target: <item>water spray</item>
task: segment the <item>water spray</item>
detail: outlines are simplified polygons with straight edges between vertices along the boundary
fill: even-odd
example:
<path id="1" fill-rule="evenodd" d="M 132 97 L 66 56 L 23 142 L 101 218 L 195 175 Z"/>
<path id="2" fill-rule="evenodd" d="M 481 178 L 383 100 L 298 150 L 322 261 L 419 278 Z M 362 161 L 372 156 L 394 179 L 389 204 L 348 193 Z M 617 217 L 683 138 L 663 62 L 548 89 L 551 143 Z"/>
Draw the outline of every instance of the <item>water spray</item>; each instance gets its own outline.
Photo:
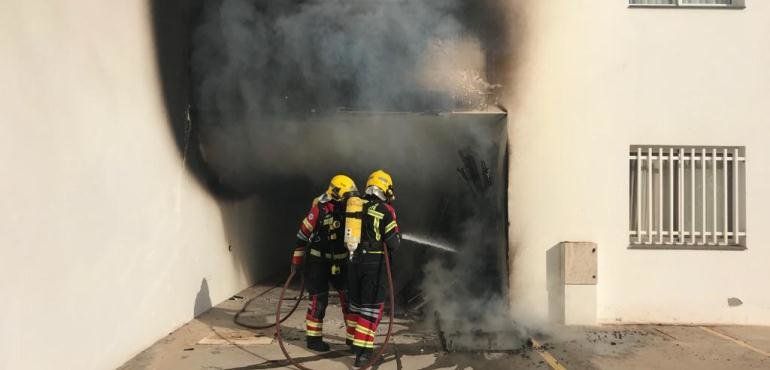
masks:
<path id="1" fill-rule="evenodd" d="M 438 241 L 437 240 L 426 237 L 419 236 L 411 234 L 403 234 L 402 239 L 406 240 L 422 245 L 442 250 L 448 252 L 455 253 L 459 252 L 457 250 Z"/>

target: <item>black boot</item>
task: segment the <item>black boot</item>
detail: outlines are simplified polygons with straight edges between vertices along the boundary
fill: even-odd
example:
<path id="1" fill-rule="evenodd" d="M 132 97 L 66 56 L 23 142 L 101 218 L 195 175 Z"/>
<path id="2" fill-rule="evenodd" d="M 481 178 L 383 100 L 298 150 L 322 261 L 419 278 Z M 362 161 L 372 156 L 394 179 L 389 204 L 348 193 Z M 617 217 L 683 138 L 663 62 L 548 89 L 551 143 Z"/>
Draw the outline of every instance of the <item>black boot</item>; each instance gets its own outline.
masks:
<path id="1" fill-rule="evenodd" d="M 374 352 L 370 349 L 362 348 L 355 347 L 358 351 L 356 354 L 356 358 L 354 363 L 354 367 L 360 368 L 368 364 L 370 361 L 372 357 L 372 352 Z"/>
<path id="2" fill-rule="evenodd" d="M 322 337 L 306 336 L 307 344 L 307 348 L 314 351 L 321 352 L 326 352 L 330 350 L 330 346 L 327 343 L 323 342 Z"/>
<path id="3" fill-rule="evenodd" d="M 346 339 L 346 345 L 348 345 L 350 349 L 350 350 L 353 354 L 357 354 L 357 347 L 355 347 L 352 340 L 350 339 Z"/>

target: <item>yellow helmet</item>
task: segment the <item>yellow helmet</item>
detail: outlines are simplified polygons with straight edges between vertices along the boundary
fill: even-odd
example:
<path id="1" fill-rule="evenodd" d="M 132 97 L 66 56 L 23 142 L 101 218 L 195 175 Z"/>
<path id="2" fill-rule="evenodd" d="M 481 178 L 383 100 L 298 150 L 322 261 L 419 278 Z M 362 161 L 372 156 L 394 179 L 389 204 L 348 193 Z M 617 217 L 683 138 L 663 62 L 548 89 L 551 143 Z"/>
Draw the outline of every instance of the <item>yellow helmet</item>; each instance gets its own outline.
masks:
<path id="1" fill-rule="evenodd" d="M 383 200 L 391 200 L 396 198 L 393 190 L 393 182 L 391 176 L 383 170 L 376 170 L 368 178 L 366 184 L 366 193 L 376 195 Z"/>
<path id="2" fill-rule="evenodd" d="M 329 199 L 340 200 L 344 198 L 350 194 L 357 191 L 357 188 L 353 180 L 348 176 L 339 174 L 333 177 L 330 182 L 329 186 L 324 195 Z"/>

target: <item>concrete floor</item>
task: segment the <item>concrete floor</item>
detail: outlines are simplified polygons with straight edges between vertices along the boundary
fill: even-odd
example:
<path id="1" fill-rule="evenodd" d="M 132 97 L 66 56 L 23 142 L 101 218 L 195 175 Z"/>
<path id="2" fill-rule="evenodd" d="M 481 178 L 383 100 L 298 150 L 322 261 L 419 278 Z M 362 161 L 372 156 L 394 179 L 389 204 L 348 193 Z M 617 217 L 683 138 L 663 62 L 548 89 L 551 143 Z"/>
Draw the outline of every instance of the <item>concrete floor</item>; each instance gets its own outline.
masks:
<path id="1" fill-rule="evenodd" d="M 770 369 L 770 327 L 720 326 L 716 327 L 637 325 L 557 328 L 543 331 L 557 334 L 534 334 L 537 346 L 502 352 L 450 353 L 443 352 L 433 328 L 405 319 L 395 319 L 393 330 L 395 334 L 378 369 L 639 369 Z M 250 331 L 233 324 L 233 316 L 249 298 L 258 296 L 249 306 L 241 320 L 256 325 L 266 322 L 272 315 L 280 290 L 269 286 L 259 285 L 237 294 L 245 298 L 226 301 L 165 337 L 123 365 L 120 369 L 286 369 L 288 364 L 273 336 L 273 329 Z M 332 348 L 331 352 L 319 354 L 304 349 L 304 301 L 293 316 L 282 324 L 282 332 L 287 340 L 287 350 L 305 366 L 315 369 L 349 369 L 352 365 L 352 357 L 344 344 L 344 330 L 338 305 L 332 300 L 327 311 L 324 329 Z M 382 341 L 386 325 L 382 325 L 378 341 Z M 287 296 L 296 297 L 295 290 Z"/>

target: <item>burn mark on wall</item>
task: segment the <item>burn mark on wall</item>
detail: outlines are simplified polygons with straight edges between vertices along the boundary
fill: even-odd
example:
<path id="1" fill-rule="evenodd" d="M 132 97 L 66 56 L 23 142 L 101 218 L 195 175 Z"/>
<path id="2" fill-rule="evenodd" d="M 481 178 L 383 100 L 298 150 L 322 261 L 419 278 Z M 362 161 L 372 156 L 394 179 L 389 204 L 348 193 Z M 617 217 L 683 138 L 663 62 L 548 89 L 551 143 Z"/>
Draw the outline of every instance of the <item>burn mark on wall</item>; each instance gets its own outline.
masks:
<path id="1" fill-rule="evenodd" d="M 463 166 L 457 168 L 458 173 L 467 184 L 469 189 L 475 196 L 484 196 L 489 190 L 493 183 L 490 169 L 484 160 L 478 160 L 476 155 L 471 148 L 458 151 L 458 153 L 462 162 Z"/>

